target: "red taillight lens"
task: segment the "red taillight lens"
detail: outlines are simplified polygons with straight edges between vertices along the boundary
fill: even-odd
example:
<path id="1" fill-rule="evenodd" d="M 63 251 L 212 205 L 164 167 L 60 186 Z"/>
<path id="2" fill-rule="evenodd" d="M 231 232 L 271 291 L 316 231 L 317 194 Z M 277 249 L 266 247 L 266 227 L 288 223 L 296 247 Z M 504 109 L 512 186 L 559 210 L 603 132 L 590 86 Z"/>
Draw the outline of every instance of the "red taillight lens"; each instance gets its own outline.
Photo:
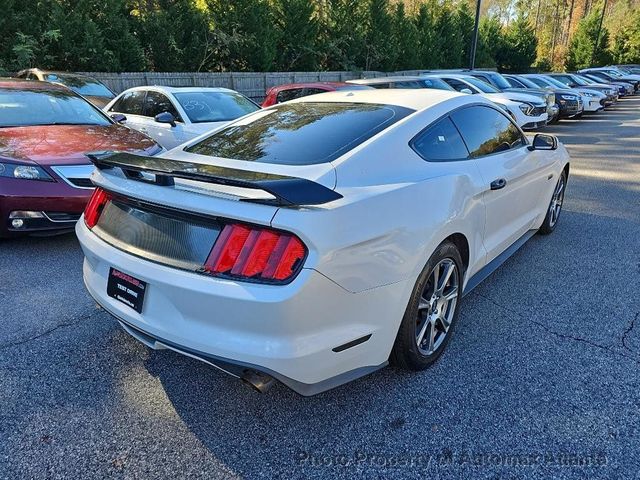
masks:
<path id="1" fill-rule="evenodd" d="M 112 195 L 100 188 L 96 188 L 86 206 L 84 213 L 84 219 L 87 227 L 91 229 L 97 224 L 101 214 L 106 204 L 112 199 Z"/>
<path id="2" fill-rule="evenodd" d="M 303 243 L 294 235 L 266 228 L 254 227 L 238 224 L 231 224 L 225 226 L 217 240 L 204 266 L 205 271 L 214 274 L 223 274 L 238 277 L 281 282 L 288 280 L 296 274 L 300 263 L 305 257 L 307 250 Z"/>

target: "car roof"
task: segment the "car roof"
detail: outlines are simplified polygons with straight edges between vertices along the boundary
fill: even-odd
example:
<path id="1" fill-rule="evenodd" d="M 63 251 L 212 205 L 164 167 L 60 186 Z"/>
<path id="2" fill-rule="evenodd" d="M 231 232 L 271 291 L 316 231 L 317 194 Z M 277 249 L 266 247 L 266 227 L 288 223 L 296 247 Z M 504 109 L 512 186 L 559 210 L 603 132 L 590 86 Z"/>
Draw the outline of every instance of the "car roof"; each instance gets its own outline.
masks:
<path id="1" fill-rule="evenodd" d="M 348 84 L 367 85 L 371 85 L 375 84 L 391 82 L 412 81 L 418 81 L 424 79 L 424 74 L 419 76 L 399 76 L 379 77 L 367 79 L 356 79 L 347 81 Z"/>
<path id="2" fill-rule="evenodd" d="M 31 90 L 54 91 L 59 91 L 72 92 L 69 88 L 61 84 L 46 82 L 36 82 L 28 80 L 16 78 L 0 78 L 0 88 L 20 90 L 25 89 Z"/>
<path id="3" fill-rule="evenodd" d="M 319 88 L 324 87 L 347 87 L 352 85 L 352 83 L 343 82 L 335 81 L 320 81 L 318 82 L 300 82 L 285 84 L 278 85 L 270 88 L 277 90 L 282 90 L 298 88 L 311 88 L 315 87 Z"/>
<path id="4" fill-rule="evenodd" d="M 148 85 L 144 86 L 139 86 L 130 88 L 121 93 L 133 91 L 148 90 L 153 90 L 166 93 L 186 93 L 209 92 L 215 92 L 238 93 L 235 91 L 227 88 L 221 87 L 194 87 L 192 86 L 186 87 L 166 86 L 152 85 Z"/>
<path id="5" fill-rule="evenodd" d="M 469 98 L 471 96 L 454 91 L 433 89 L 373 89 L 371 90 L 362 90 L 342 91 L 328 92 L 299 98 L 286 103 L 338 102 L 336 103 L 358 103 L 399 106 L 416 110 L 422 110 L 433 106 L 445 101 L 456 98 L 461 97 Z"/>

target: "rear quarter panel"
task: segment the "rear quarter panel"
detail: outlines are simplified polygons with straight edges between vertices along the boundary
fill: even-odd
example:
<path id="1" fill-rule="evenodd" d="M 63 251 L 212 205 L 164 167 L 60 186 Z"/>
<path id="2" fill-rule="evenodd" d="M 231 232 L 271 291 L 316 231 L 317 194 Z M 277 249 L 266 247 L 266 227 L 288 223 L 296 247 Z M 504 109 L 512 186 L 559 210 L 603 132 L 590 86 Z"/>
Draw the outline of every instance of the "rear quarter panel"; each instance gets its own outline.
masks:
<path id="1" fill-rule="evenodd" d="M 483 266 L 486 254 L 482 243 L 485 215 L 482 199 L 483 183 L 475 161 L 427 162 L 414 152 L 408 143 L 416 134 L 460 103 L 469 101 L 461 97 L 406 118 L 384 133 L 363 144 L 335 162 L 337 182 L 336 190 L 345 197 L 322 208 L 296 210 L 280 208 L 272 222 L 272 226 L 293 231 L 309 246 L 310 253 L 305 266 L 315 269 L 351 292 L 359 292 L 408 279 L 415 280 L 437 246 L 452 233 L 463 233 L 469 244 L 469 265 L 467 278 Z"/>

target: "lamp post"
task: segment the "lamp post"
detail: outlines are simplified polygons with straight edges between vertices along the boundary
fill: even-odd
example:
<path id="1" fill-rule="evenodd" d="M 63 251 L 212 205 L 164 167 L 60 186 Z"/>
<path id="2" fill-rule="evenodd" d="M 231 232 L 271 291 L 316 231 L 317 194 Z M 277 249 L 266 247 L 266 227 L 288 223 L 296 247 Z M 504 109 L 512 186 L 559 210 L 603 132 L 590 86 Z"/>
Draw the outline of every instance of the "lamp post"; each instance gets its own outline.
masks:
<path id="1" fill-rule="evenodd" d="M 475 65 L 475 61 L 477 46 L 478 35 L 480 15 L 481 0 L 477 0 L 475 20 L 471 49 L 470 53 L 469 68 L 474 70 Z"/>
<path id="2" fill-rule="evenodd" d="M 603 22 L 604 17 L 607 5 L 607 0 L 604 0 L 604 2 L 601 16 L 599 24 L 596 38 L 593 51 L 592 53 L 591 64 L 593 65 L 595 61 L 595 58 L 596 54 L 599 44 Z"/>

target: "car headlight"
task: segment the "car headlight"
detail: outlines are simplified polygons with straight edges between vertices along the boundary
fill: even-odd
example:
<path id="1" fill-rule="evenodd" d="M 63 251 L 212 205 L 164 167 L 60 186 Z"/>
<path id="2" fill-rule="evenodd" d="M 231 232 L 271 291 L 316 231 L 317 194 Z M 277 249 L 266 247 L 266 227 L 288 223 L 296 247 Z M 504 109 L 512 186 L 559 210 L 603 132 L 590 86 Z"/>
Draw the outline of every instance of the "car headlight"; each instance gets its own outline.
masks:
<path id="1" fill-rule="evenodd" d="M 26 165 L 20 165 L 8 163 L 0 163 L 0 177 L 6 177 L 20 179 L 24 179 L 46 181 L 54 181 L 52 177 L 42 168 L 38 166 Z"/>
<path id="2" fill-rule="evenodd" d="M 594 97 L 595 95 L 593 93 L 585 92 L 581 92 L 581 94 L 587 97 Z"/>
<path id="3" fill-rule="evenodd" d="M 572 95 L 565 95 L 563 93 L 560 97 L 565 100 L 576 100 L 576 97 Z"/>
<path id="4" fill-rule="evenodd" d="M 519 106 L 520 110 L 526 115 L 530 115 L 533 109 L 533 106 L 529 104 L 525 103 L 520 103 Z"/>

